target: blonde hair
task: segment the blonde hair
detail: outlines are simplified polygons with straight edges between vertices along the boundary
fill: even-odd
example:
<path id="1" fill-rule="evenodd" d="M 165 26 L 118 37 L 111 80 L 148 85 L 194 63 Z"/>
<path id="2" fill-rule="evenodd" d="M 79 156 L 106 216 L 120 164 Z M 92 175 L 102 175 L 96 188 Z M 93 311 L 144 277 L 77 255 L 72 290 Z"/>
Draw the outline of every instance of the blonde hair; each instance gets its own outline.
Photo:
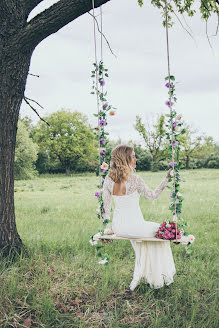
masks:
<path id="1" fill-rule="evenodd" d="M 134 150 L 132 146 L 126 145 L 119 145 L 112 150 L 111 155 L 111 160 L 110 164 L 109 177 L 115 182 L 122 182 L 126 180 L 127 180 L 128 176 L 133 173 L 133 169 L 131 165 L 132 158 L 132 154 Z"/>

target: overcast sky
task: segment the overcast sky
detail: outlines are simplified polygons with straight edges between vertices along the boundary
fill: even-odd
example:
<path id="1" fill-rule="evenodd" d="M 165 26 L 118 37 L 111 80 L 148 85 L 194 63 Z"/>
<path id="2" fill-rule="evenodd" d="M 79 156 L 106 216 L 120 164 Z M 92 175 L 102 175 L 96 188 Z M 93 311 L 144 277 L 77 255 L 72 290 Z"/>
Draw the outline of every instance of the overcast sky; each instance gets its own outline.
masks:
<path id="1" fill-rule="evenodd" d="M 168 109 L 164 104 L 167 97 L 167 90 L 164 86 L 164 78 L 167 74 L 166 37 L 160 12 L 147 1 L 141 9 L 137 4 L 137 0 L 113 0 L 103 6 L 103 31 L 117 57 L 112 56 L 105 42 L 104 45 L 104 62 L 109 71 L 110 77 L 106 84 L 109 102 L 117 108 L 116 116 L 109 118 L 108 130 L 112 139 L 120 138 L 124 141 L 133 140 L 140 141 L 139 137 L 134 128 L 135 118 L 139 114 L 145 121 L 157 113 L 167 113 Z M 96 97 L 90 94 L 92 83 L 90 73 L 94 59 L 93 19 L 89 14 L 85 14 L 45 40 L 36 48 L 32 57 L 30 72 L 34 74 L 38 74 L 40 78 L 29 76 L 27 81 L 26 96 L 40 102 L 44 109 L 39 109 L 40 116 L 45 116 L 60 109 L 77 110 L 87 115 L 91 124 L 95 127 L 95 119 L 92 114 L 96 112 Z M 219 36 L 212 36 L 216 32 L 217 22 L 216 17 L 209 22 L 208 28 L 212 49 L 209 45 L 206 35 L 206 26 L 198 14 L 191 19 L 186 17 L 186 22 L 181 18 L 187 29 L 191 29 L 195 40 L 190 37 L 177 20 L 175 26 L 169 30 L 170 47 L 171 73 L 176 76 L 177 84 L 177 112 L 182 114 L 185 120 L 190 123 L 201 132 L 211 136 L 219 143 Z M 31 14 L 31 18 L 49 6 L 56 1 L 44 0 Z M 38 117 L 23 103 L 20 116 L 28 115 L 36 122 Z M 98 47 L 101 42 L 98 38 Z M 98 8 L 95 14 L 99 14 Z"/>

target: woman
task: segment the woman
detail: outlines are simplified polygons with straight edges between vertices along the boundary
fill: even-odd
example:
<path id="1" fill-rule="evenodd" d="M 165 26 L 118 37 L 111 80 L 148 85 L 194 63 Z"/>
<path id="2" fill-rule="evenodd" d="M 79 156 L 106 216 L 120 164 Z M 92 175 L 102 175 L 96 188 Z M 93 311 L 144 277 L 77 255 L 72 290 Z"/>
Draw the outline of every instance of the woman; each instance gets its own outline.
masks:
<path id="1" fill-rule="evenodd" d="M 157 223 L 144 220 L 139 204 L 139 197 L 141 195 L 152 200 L 157 199 L 160 194 L 167 185 L 170 169 L 165 178 L 155 190 L 150 190 L 141 177 L 133 173 L 136 163 L 136 159 L 134 150 L 131 146 L 125 145 L 119 145 L 111 152 L 111 160 L 109 173 L 105 179 L 103 187 L 104 215 L 104 219 L 110 219 L 111 201 L 113 197 L 115 205 L 112 224 L 112 229 L 115 234 L 119 236 L 131 238 L 154 237 L 159 227 Z M 168 285 L 173 282 L 173 276 L 176 272 L 169 241 L 159 241 L 155 242 L 143 241 L 136 241 L 130 240 L 135 252 L 136 257 L 134 275 L 130 287 L 132 291 L 139 283 L 141 278 L 144 277 L 151 287 L 158 288 L 162 287 L 164 284 Z"/>

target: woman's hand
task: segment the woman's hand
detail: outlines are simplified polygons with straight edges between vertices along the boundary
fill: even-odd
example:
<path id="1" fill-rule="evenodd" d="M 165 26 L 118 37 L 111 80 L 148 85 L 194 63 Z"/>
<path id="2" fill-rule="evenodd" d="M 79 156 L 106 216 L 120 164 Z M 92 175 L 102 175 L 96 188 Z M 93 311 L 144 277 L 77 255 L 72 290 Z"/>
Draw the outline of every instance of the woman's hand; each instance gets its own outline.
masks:
<path id="1" fill-rule="evenodd" d="M 170 176 L 170 172 L 174 169 L 170 168 L 167 173 L 166 179 L 167 178 L 171 177 Z"/>

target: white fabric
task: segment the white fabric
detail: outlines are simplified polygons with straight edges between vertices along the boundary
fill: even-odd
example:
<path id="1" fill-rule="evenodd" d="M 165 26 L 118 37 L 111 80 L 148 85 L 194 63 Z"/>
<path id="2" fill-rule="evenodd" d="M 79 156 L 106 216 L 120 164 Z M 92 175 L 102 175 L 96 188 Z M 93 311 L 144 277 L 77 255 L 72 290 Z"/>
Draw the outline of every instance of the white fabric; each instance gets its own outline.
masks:
<path id="1" fill-rule="evenodd" d="M 115 204 L 112 225 L 112 230 L 118 236 L 131 238 L 154 237 L 157 230 L 158 230 L 159 224 L 154 222 L 145 221 L 142 214 L 139 204 L 140 195 L 143 195 L 148 198 L 152 199 L 156 199 L 165 187 L 169 179 L 165 179 L 154 191 L 149 189 L 141 178 L 136 175 L 130 175 L 126 183 L 126 195 L 120 196 L 112 195 L 114 182 L 107 176 L 104 183 L 103 191 L 103 195 L 105 214 L 105 218 L 109 218 L 112 196 Z M 164 284 L 168 285 L 173 282 L 173 276 L 176 272 L 169 241 L 160 242 L 136 241 L 131 241 L 136 256 L 133 280 L 130 287 L 132 291 L 138 284 L 141 278 L 145 278 L 151 287 L 158 288 L 162 287 Z"/>

